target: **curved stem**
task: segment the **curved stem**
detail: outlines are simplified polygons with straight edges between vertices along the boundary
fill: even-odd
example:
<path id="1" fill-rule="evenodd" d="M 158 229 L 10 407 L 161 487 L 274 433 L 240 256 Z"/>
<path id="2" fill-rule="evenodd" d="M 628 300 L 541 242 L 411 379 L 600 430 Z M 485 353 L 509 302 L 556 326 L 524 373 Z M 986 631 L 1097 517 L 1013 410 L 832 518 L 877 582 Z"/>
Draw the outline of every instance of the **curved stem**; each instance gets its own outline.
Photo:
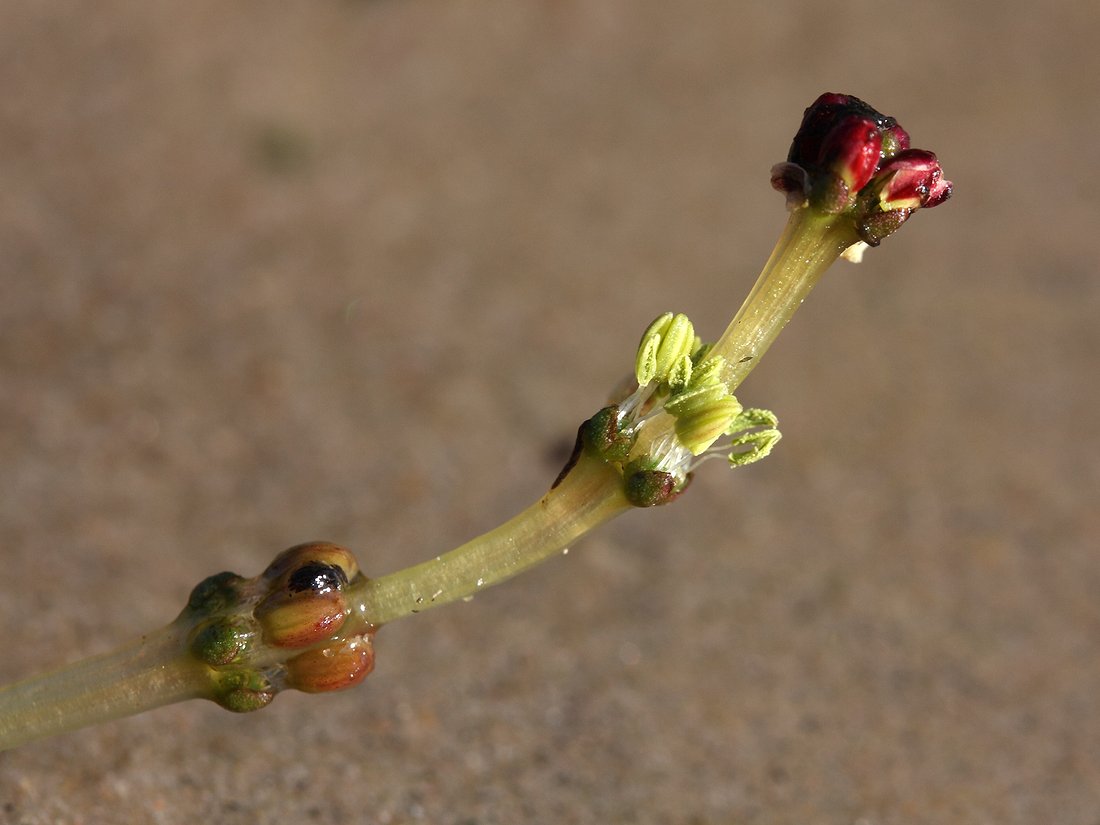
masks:
<path id="1" fill-rule="evenodd" d="M 385 576 L 353 585 L 344 592 L 355 619 L 341 631 L 346 638 L 407 615 L 460 600 L 505 580 L 564 550 L 577 538 L 631 507 L 625 495 L 621 467 L 581 453 L 568 473 L 540 500 L 501 526 L 439 557 Z M 213 669 L 188 653 L 187 640 L 193 625 L 181 618 L 160 632 L 142 638 L 128 647 L 0 690 L 0 750 L 51 735 L 193 698 L 214 698 Z M 711 352 L 729 362 L 724 379 L 732 392 L 750 372 L 829 265 L 856 240 L 850 221 L 800 208 L 794 212 L 756 285 Z M 271 700 L 266 681 L 258 688 L 229 679 L 219 702 L 233 710 L 252 710 Z M 675 426 L 671 416 L 662 412 L 643 427 L 633 453 L 645 452 L 653 442 Z M 212 598 L 227 584 L 214 581 Z M 245 702 L 259 690 L 264 701 Z M 233 697 L 238 693 L 248 694 L 240 702 Z M 248 676 L 247 669 L 230 677 Z"/>
<path id="2" fill-rule="evenodd" d="M 124 648 L 0 689 L 0 750 L 5 750 L 34 740 L 134 714 L 187 699 L 206 697 L 209 693 L 209 679 L 205 667 L 185 654 L 185 629 L 175 623 L 155 633 L 144 636 Z"/>
<path id="3" fill-rule="evenodd" d="M 575 540 L 595 527 L 631 507 L 622 492 L 622 478 L 616 469 L 582 454 L 577 463 L 560 483 L 534 504 L 501 526 L 445 554 L 425 562 L 367 582 L 348 593 L 362 622 L 377 626 L 407 615 L 443 605 L 472 595 L 485 588 L 499 583 L 566 549 Z"/>
<path id="4" fill-rule="evenodd" d="M 823 274 L 842 252 L 858 240 L 850 220 L 831 215 L 824 215 L 808 208 L 799 208 L 791 212 L 786 226 L 761 274 L 737 313 L 709 353 L 725 358 L 729 365 L 723 377 L 732 393 L 755 366 Z"/>

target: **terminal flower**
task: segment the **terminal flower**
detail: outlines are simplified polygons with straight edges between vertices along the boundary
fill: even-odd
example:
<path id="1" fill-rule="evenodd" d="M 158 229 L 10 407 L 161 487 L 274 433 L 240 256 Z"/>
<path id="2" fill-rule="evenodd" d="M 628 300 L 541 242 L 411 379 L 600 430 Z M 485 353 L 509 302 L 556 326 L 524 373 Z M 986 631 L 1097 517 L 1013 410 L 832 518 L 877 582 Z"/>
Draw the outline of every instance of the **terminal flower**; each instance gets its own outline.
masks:
<path id="1" fill-rule="evenodd" d="M 791 208 L 809 208 L 826 215 L 851 214 L 859 239 L 873 247 L 899 227 L 918 208 L 932 208 L 951 196 L 952 189 L 933 152 L 910 148 L 910 137 L 894 118 L 882 114 L 854 96 L 826 92 L 804 112 L 802 123 L 794 138 L 786 161 L 772 168 L 772 186 L 786 194 Z"/>

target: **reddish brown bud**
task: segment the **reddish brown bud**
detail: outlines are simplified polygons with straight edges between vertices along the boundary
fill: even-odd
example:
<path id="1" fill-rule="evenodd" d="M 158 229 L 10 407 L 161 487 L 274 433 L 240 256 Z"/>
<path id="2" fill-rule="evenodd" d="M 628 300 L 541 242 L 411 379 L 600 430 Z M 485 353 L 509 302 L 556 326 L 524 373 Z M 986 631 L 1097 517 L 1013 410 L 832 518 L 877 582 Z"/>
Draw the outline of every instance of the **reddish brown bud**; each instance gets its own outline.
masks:
<path id="1" fill-rule="evenodd" d="M 358 684 L 373 670 L 374 662 L 373 644 L 369 635 L 363 635 L 335 646 L 311 650 L 297 656 L 287 662 L 287 685 L 301 691 L 311 693 L 327 692 L 344 689 Z"/>
<path id="2" fill-rule="evenodd" d="M 337 590 L 322 592 L 305 590 L 297 592 L 282 591 L 271 594 L 258 605 L 255 611 L 255 617 L 262 627 L 265 640 L 273 646 L 285 648 L 298 648 L 307 647 L 330 637 L 339 631 L 349 614 L 349 610 L 342 594 Z"/>
<path id="3" fill-rule="evenodd" d="M 262 627 L 265 640 L 274 646 L 286 648 L 307 647 L 330 637 L 340 630 L 349 612 L 342 591 L 358 573 L 358 566 L 350 552 L 334 544 L 316 542 L 296 546 L 280 554 L 265 572 L 263 578 L 269 582 L 268 594 L 258 604 L 253 614 Z"/>

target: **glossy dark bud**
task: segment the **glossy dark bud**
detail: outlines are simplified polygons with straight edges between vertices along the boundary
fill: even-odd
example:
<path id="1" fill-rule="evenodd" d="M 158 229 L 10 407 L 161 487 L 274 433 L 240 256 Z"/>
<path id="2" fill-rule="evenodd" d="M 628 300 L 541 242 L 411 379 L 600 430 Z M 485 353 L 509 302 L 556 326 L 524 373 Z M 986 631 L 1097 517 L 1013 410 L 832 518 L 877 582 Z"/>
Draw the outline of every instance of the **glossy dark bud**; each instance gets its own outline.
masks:
<path id="1" fill-rule="evenodd" d="M 334 565 L 342 570 L 346 579 L 350 581 L 358 574 L 359 568 L 355 558 L 351 551 L 341 546 L 328 542 L 319 541 L 299 544 L 284 551 L 277 556 L 263 573 L 264 578 L 275 581 L 283 580 L 291 572 L 312 563 Z"/>
<path id="2" fill-rule="evenodd" d="M 329 638 L 339 631 L 350 612 L 342 591 L 358 573 L 358 566 L 350 552 L 344 548 L 325 542 L 314 542 L 293 547 L 279 555 L 262 576 L 270 582 L 268 593 L 255 608 L 254 615 L 261 625 L 265 640 L 273 646 L 292 649 L 306 647 Z"/>
<path id="3" fill-rule="evenodd" d="M 340 589 L 348 584 L 348 579 L 342 568 L 335 565 L 321 562 L 310 562 L 292 572 L 288 579 L 288 591 L 292 593 L 310 591 L 320 594 Z"/>
<path id="4" fill-rule="evenodd" d="M 242 577 L 234 573 L 226 571 L 208 577 L 193 588 L 188 600 L 187 609 L 209 615 L 215 614 L 239 603 L 241 599 L 241 586 L 246 580 Z"/>

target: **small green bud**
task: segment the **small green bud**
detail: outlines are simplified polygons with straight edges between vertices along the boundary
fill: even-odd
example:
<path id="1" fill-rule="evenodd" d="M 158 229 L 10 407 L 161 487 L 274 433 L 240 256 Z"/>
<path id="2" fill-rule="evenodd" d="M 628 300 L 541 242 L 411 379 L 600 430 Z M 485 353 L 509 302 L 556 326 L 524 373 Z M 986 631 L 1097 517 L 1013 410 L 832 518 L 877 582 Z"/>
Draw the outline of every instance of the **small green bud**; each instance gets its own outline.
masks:
<path id="1" fill-rule="evenodd" d="M 243 617 L 229 618 L 222 617 L 199 625 L 192 634 L 189 649 L 196 658 L 208 665 L 215 667 L 228 664 L 240 658 L 248 649 L 255 635 L 255 631 Z"/>
<path id="2" fill-rule="evenodd" d="M 250 712 L 261 709 L 269 704 L 274 698 L 276 690 L 264 676 L 257 672 L 243 669 L 219 673 L 216 692 L 213 700 L 222 707 L 230 711 L 238 713 Z"/>
<path id="3" fill-rule="evenodd" d="M 610 406 L 602 409 L 589 419 L 581 426 L 580 435 L 583 446 L 590 454 L 604 461 L 621 462 L 627 458 L 636 440 L 636 434 L 621 419 L 618 406 Z"/>
<path id="4" fill-rule="evenodd" d="M 216 700 L 219 705 L 227 710 L 237 713 L 245 713 L 259 710 L 267 706 L 274 699 L 274 693 L 269 691 L 257 691 L 245 689 L 238 689 L 219 696 Z"/>
<path id="5" fill-rule="evenodd" d="M 643 469 L 628 473 L 625 477 L 624 484 L 624 490 L 626 497 L 631 504 L 637 507 L 650 507 L 669 503 L 679 495 L 677 478 L 672 474 L 664 471 Z"/>

